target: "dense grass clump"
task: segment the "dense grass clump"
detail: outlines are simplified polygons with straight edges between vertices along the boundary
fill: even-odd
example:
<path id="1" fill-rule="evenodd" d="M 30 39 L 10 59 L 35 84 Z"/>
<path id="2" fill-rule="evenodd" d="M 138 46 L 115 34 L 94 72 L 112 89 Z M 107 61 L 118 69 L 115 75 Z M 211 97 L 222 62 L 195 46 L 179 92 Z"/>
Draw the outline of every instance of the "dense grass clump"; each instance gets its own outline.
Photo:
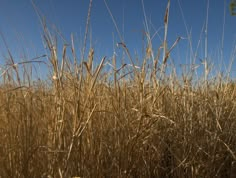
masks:
<path id="1" fill-rule="evenodd" d="M 53 41 L 46 26 L 44 26 L 45 38 L 48 48 L 47 58 L 50 64 L 49 68 L 50 78 L 34 82 L 26 67 L 21 68 L 11 57 L 11 65 L 1 75 L 3 79 L 0 89 L 0 177 L 120 177 L 236 177 L 236 85 L 231 81 L 217 80 L 213 82 L 203 80 L 193 81 L 188 76 L 183 78 L 165 73 L 166 64 L 170 51 L 166 51 L 161 64 L 158 57 L 154 58 L 152 65 L 150 65 L 150 55 L 148 51 L 139 69 L 135 66 L 127 48 L 124 43 L 120 43 L 129 58 L 132 68 L 126 68 L 126 64 L 122 64 L 118 69 L 115 56 L 112 62 L 113 68 L 111 73 L 104 69 L 106 59 L 104 57 L 96 67 L 93 61 L 94 52 L 92 48 L 87 58 L 78 63 L 73 43 L 63 48 L 62 60 L 58 60 L 57 45 Z M 73 60 L 66 54 L 69 47 L 72 52 Z M 34 63 L 22 62 L 21 66 L 34 65 Z"/>
<path id="2" fill-rule="evenodd" d="M 102 70 L 104 59 L 96 70 L 87 71 L 87 74 L 77 73 L 74 69 L 69 72 L 70 66 L 64 68 L 63 75 L 52 81 L 51 85 L 39 81 L 29 85 L 18 83 L 12 79 L 6 79 L 0 90 L 0 139 L 1 143 L 0 148 L 0 176 L 5 177 L 71 177 L 75 176 L 86 177 L 212 177 L 234 177 L 236 173 L 235 159 L 236 137 L 235 84 L 231 82 L 226 84 L 212 84 L 195 87 L 177 84 L 174 88 L 172 83 L 178 83 L 170 78 L 161 84 L 153 83 L 152 80 L 143 82 L 145 73 L 136 71 L 132 78 L 125 77 L 118 80 L 107 80 L 107 72 Z M 118 79 L 118 74 L 114 72 L 113 77 Z M 60 71 L 54 75 L 59 76 Z M 57 60 L 50 56 L 52 60 Z"/>
<path id="3" fill-rule="evenodd" d="M 116 85 L 103 83 L 93 84 L 93 80 L 79 82 L 72 78 L 61 82 L 63 87 L 46 89 L 44 85 L 40 87 L 17 88 L 13 86 L 2 87 L 0 94 L 1 108 L 0 113 L 1 139 L 1 146 L 0 173 L 2 177 L 40 177 L 44 176 L 61 177 L 79 176 L 84 177 L 170 177 L 233 177 L 236 173 L 235 162 L 236 132 L 235 91 L 235 84 L 223 85 L 217 89 L 208 91 L 204 88 L 190 89 L 180 88 L 173 90 L 167 85 L 155 88 L 148 85 L 143 85 L 136 81 L 129 81 L 117 82 Z"/>

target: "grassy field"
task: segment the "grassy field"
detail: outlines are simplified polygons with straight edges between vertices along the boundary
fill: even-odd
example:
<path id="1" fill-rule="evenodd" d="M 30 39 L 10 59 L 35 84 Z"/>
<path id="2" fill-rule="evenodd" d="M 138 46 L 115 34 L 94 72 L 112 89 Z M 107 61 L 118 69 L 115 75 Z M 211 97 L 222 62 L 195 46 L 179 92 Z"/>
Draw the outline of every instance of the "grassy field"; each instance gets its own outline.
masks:
<path id="1" fill-rule="evenodd" d="M 50 78 L 34 82 L 28 66 L 33 66 L 35 61 L 16 63 L 12 58 L 8 61 L 11 65 L 1 74 L 0 105 L 0 177 L 21 177 L 30 178 L 46 177 L 50 178 L 63 177 L 177 177 L 236 177 L 236 85 L 227 76 L 219 75 L 212 79 L 207 80 L 200 78 L 195 82 L 191 74 L 178 76 L 171 72 L 168 75 L 165 71 L 169 54 L 167 48 L 163 60 L 158 55 L 152 59 L 151 55 L 152 51 L 151 46 L 147 45 L 146 55 L 139 70 L 135 65 L 129 51 L 123 43 L 120 44 L 130 61 L 131 69 L 125 63 L 118 67 L 115 55 L 112 60 L 112 73 L 104 69 L 106 58 L 101 59 L 96 66 L 93 60 L 94 52 L 92 48 L 85 59 L 77 60 L 73 40 L 69 46 L 64 46 L 62 53 L 62 60 L 59 60 L 57 46 L 45 25 L 44 28 L 44 38 L 48 48 L 47 60 L 50 65 L 49 69 Z M 68 57 L 67 51 L 72 51 L 72 57 Z M 166 30 L 168 24 L 164 21 Z M 40 57 L 36 62 L 41 62 Z M 152 66 L 148 65 L 153 60 Z"/>

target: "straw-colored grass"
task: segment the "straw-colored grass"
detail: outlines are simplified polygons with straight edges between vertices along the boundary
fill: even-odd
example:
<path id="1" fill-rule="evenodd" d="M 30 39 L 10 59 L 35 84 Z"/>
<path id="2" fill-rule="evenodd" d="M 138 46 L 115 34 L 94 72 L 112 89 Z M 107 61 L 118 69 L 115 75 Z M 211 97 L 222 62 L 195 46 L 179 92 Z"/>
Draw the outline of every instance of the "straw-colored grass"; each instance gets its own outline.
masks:
<path id="1" fill-rule="evenodd" d="M 215 82 L 206 84 L 200 80 L 196 82 L 181 79 L 181 77 L 166 74 L 165 70 L 170 52 L 166 52 L 159 67 L 158 56 L 154 59 L 152 67 L 147 67 L 152 53 L 151 44 L 148 45 L 147 54 L 140 69 L 136 68 L 127 48 L 124 43 L 120 43 L 129 58 L 134 68 L 128 69 L 126 64 L 121 64 L 120 68 L 116 66 L 116 57 L 113 58 L 113 70 L 111 74 L 104 69 L 106 58 L 104 57 L 96 67 L 93 59 L 95 50 L 91 49 L 88 57 L 79 62 L 76 58 L 73 40 L 70 46 L 64 46 L 62 60 L 58 59 L 57 48 L 46 26 L 44 26 L 45 38 L 49 51 L 47 58 L 51 66 L 49 70 L 51 77 L 42 81 L 33 82 L 32 76 L 28 75 L 21 76 L 20 73 L 27 73 L 26 68 L 20 68 L 12 59 L 12 66 L 6 69 L 2 75 L 3 80 L 0 89 L 0 177 L 91 177 L 236 177 L 236 171 L 236 85 L 232 82 Z M 70 49 L 75 59 L 70 59 L 67 54 Z M 22 63 L 22 65 L 34 65 L 34 63 Z M 165 15 L 165 24 L 168 20 L 168 14 Z M 150 76 L 147 68 L 151 72 Z M 177 45 L 177 41 L 173 46 Z"/>

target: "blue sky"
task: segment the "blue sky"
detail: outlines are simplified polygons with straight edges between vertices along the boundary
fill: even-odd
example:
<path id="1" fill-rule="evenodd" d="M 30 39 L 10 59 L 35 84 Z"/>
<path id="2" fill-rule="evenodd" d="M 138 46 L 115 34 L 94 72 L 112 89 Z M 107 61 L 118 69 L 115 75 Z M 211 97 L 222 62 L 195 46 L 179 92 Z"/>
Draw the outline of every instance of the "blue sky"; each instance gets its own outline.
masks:
<path id="1" fill-rule="evenodd" d="M 26 54 L 29 59 L 46 53 L 43 46 L 42 37 L 42 29 L 37 15 L 30 0 L 1 0 L 0 15 L 0 30 L 4 37 L 16 61 L 22 60 Z M 199 58 L 204 59 L 204 32 L 200 35 L 206 21 L 207 11 L 207 0 L 171 0 L 169 19 L 168 36 L 168 47 L 172 45 L 178 36 L 187 38 L 187 31 L 191 33 L 193 49 L 195 51 L 199 40 L 201 36 L 200 46 L 197 53 Z M 89 0 L 34 0 L 37 7 L 46 18 L 49 23 L 55 25 L 59 31 L 63 34 L 67 41 L 70 42 L 70 34 L 74 34 L 76 43 L 78 48 L 77 52 L 79 57 L 81 45 L 83 38 L 85 29 L 89 3 Z M 209 0 L 209 7 L 208 32 L 208 50 L 209 60 L 216 65 L 223 67 L 220 55 L 223 27 L 224 27 L 223 62 L 226 66 L 229 63 L 231 54 L 235 45 L 236 16 L 230 16 L 229 6 L 230 0 Z M 144 23 L 144 14 L 141 0 L 106 0 L 107 3 L 115 19 L 119 29 L 125 40 L 125 42 L 133 57 L 135 57 L 135 51 L 141 59 L 142 54 Z M 95 59 L 99 60 L 104 56 L 111 57 L 113 53 L 114 44 L 120 41 L 116 30 L 105 4 L 103 0 L 97 1 L 94 0 L 92 5 L 91 20 L 92 47 L 95 49 Z M 159 34 L 163 41 L 163 21 L 167 0 L 143 0 L 147 19 L 151 35 L 155 33 L 157 29 L 161 28 Z M 189 44 L 186 39 L 180 41 L 171 54 L 171 57 L 177 67 L 181 64 L 189 63 Z M 2 64 L 7 55 L 5 46 L 0 38 L 0 54 L 1 58 L 0 63 Z M 155 52 L 161 44 L 161 39 L 156 35 L 152 42 Z M 224 10 L 226 10 L 225 21 L 225 27 L 224 24 Z M 115 49 L 118 54 L 121 49 Z M 200 64 L 200 59 L 195 62 Z M 90 45 L 88 41 L 88 49 Z"/>

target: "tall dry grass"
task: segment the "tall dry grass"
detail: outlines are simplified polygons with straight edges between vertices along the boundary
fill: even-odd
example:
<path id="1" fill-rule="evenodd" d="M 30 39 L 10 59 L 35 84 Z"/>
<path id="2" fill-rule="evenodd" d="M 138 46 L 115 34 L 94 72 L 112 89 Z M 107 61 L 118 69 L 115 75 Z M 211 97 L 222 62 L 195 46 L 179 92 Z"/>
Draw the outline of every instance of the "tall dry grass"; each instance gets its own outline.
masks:
<path id="1" fill-rule="evenodd" d="M 161 64 L 159 54 L 154 58 L 152 67 L 148 64 L 150 60 L 152 51 L 151 44 L 147 45 L 146 55 L 140 68 L 136 68 L 128 49 L 124 43 L 120 43 L 127 55 L 133 68 L 127 68 L 126 63 L 117 68 L 116 56 L 113 57 L 113 72 L 109 73 L 104 69 L 106 58 L 101 59 L 100 63 L 96 66 L 93 59 L 95 51 L 91 48 L 88 57 L 79 61 L 76 57 L 73 39 L 70 46 L 64 45 L 62 59 L 58 57 L 58 48 L 45 24 L 44 27 L 44 38 L 48 48 L 47 60 L 51 64 L 49 70 L 52 76 L 47 80 L 34 82 L 27 68 L 22 66 L 33 65 L 32 61 L 17 63 L 11 58 L 11 64 L 2 74 L 2 82 L 0 92 L 0 177 L 121 177 L 236 177 L 236 120 L 235 101 L 236 91 L 235 84 L 229 81 L 224 83 L 220 80 L 205 85 L 205 82 L 197 81 L 198 85 L 189 78 L 179 77 L 172 74 L 166 75 L 165 70 L 170 50 L 166 49 Z M 165 26 L 167 29 L 168 12 L 165 16 Z M 72 54 L 72 60 L 68 55 L 69 50 Z M 25 75 L 20 75 L 20 68 Z M 39 57 L 36 62 L 42 62 Z M 173 46 L 177 45 L 179 38 Z"/>

